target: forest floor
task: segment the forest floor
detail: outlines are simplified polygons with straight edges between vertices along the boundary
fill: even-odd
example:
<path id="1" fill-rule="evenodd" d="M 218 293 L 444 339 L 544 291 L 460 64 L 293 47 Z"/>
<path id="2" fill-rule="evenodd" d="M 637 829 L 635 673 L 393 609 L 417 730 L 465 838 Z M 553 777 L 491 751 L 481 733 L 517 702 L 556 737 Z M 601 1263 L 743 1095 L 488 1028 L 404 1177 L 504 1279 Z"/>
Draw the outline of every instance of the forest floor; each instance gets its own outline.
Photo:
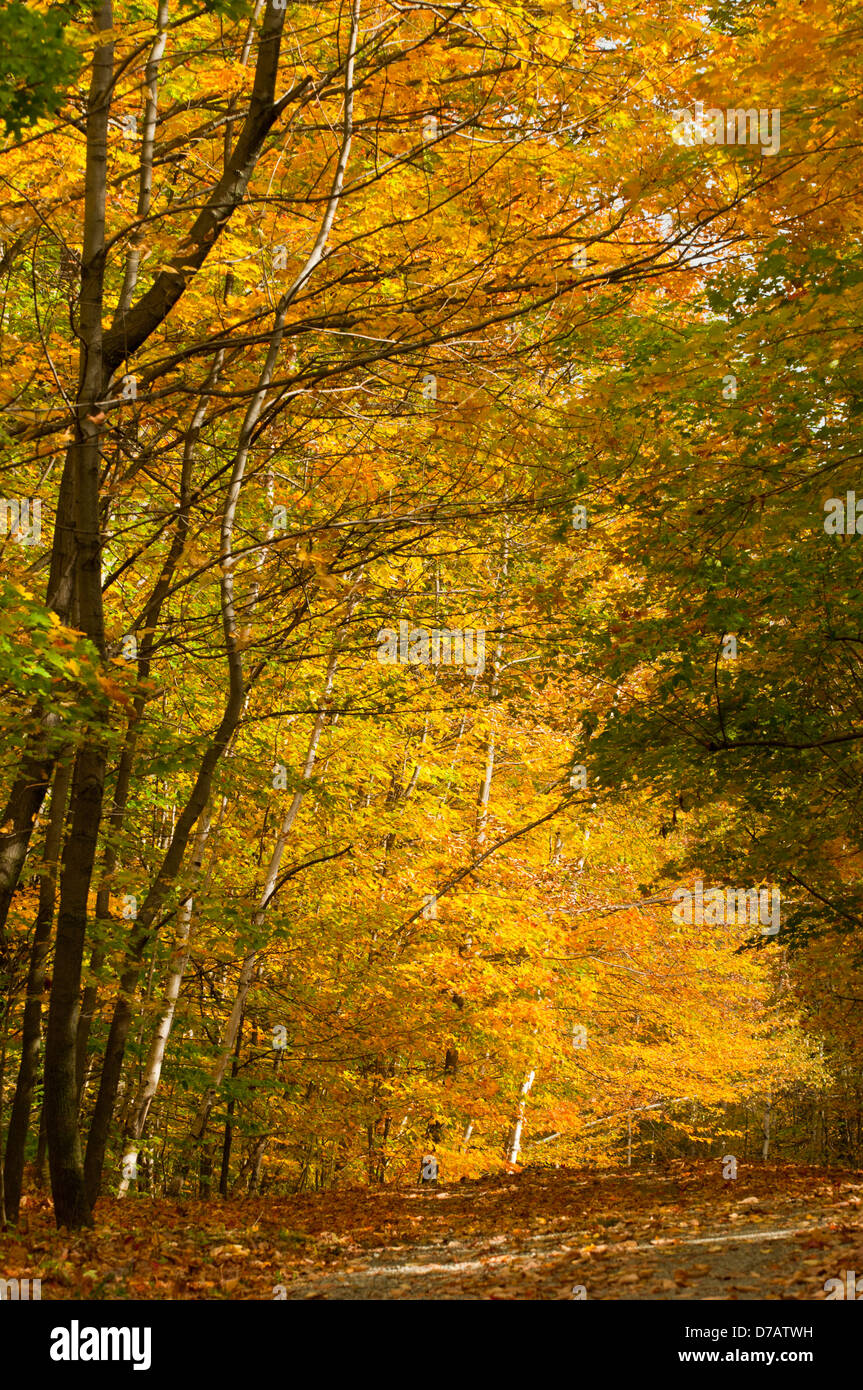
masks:
<path id="1" fill-rule="evenodd" d="M 43 1299 L 473 1299 L 810 1300 L 825 1299 L 824 1280 L 863 1270 L 863 1173 L 786 1164 L 740 1167 L 736 1181 L 722 1181 L 716 1163 L 677 1163 L 633 1173 L 544 1168 L 436 1187 L 348 1188 L 331 1192 L 204 1202 L 138 1198 L 98 1203 L 95 1229 L 74 1235 L 54 1229 L 48 1200 L 29 1196 L 18 1229 L 0 1235 L 0 1277 L 41 1277 Z"/>

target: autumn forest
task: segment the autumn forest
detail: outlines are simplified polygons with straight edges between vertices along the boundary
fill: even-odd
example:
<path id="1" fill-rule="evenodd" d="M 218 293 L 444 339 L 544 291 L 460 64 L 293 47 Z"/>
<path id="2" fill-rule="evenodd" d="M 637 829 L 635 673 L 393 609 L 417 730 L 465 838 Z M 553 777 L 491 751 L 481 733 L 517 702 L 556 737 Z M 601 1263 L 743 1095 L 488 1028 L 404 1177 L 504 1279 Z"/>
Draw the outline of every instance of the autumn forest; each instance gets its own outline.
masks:
<path id="1" fill-rule="evenodd" d="M 152 1296 L 50 1265 L 59 1226 L 76 1240 L 148 1225 L 155 1210 L 195 1210 L 200 1226 L 281 1202 L 310 1279 L 319 1246 L 376 1200 L 393 1236 L 416 1194 L 531 1194 L 565 1180 L 586 1183 L 581 1211 L 627 1208 L 629 1184 L 673 1178 L 697 1202 L 740 1202 L 746 1173 L 751 1216 L 779 1180 L 804 1203 L 820 1182 L 855 1211 L 863 1193 L 863 604 L 863 398 L 860 150 L 861 0 L 460 0 L 5 0 L 0 6 L 0 722 L 0 1243 L 0 1275 L 49 1267 L 79 1297 Z M 223 1268 L 190 1296 L 285 1297 L 296 1274 L 282 1246 L 278 1260 L 258 1250 L 258 1286 Z M 225 1237 L 213 1264 L 251 1255 L 255 1241 Z M 681 1279 L 659 1268 L 655 1297 L 675 1297 Z M 845 1268 L 831 1256 L 803 1298 Z"/>

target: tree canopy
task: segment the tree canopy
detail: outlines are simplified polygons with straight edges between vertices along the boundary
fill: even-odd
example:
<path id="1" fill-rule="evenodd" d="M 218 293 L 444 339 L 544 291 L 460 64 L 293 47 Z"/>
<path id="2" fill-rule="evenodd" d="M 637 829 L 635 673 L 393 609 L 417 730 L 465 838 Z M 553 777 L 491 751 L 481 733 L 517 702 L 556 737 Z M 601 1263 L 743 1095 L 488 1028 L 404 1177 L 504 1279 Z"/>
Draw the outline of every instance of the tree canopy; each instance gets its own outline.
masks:
<path id="1" fill-rule="evenodd" d="M 615 1164 L 639 1154 L 698 1152 L 767 1123 L 788 1157 L 860 1158 L 859 1028 L 863 862 L 859 828 L 861 599 L 857 579 L 861 278 L 856 161 L 860 6 L 853 0 L 629 5 L 619 0 L 428 4 L 386 0 L 13 4 L 0 9 L 2 168 L 0 398 L 2 489 L 0 955 L 5 1001 L 0 1089 L 6 1216 L 16 1221 L 27 1160 L 48 1161 L 57 1222 L 86 1226 L 99 1193 L 413 1180 L 424 1152 L 456 1177 L 539 1159 Z"/>

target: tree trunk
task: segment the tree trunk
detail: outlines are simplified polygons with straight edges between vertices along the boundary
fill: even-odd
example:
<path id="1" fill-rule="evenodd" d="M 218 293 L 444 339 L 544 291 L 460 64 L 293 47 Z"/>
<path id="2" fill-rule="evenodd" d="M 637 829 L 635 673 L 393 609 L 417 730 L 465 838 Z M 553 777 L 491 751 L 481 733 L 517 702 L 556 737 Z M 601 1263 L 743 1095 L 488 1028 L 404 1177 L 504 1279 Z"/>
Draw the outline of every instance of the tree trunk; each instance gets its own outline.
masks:
<path id="1" fill-rule="evenodd" d="M 770 1142 L 771 1102 L 768 1098 L 763 1117 L 763 1132 L 762 1161 L 767 1162 L 769 1156 Z"/>
<path id="2" fill-rule="evenodd" d="M 63 859 L 57 941 L 45 1047 L 45 1111 L 52 1190 L 57 1224 L 75 1227 L 90 1224 L 91 1205 L 85 1193 L 81 1142 L 77 1124 L 78 1094 L 76 1067 L 76 1044 L 83 951 L 87 920 L 87 903 L 100 816 L 104 770 L 103 751 L 90 745 L 79 751 L 72 790 L 73 820 Z"/>
<path id="3" fill-rule="evenodd" d="M 5 1078 L 8 1026 L 11 1007 L 11 996 L 6 1002 L 0 1021 L 0 1076 L 0 1152 L 2 1152 L 3 1136 L 3 1099 L 5 1087 Z M 5 1187 L 2 1167 L 0 1167 L 0 1229 L 5 1230 L 7 1226 L 5 1199 Z"/>
<path id="4" fill-rule="evenodd" d="M 77 1109 L 76 1040 L 83 955 L 88 915 L 88 900 L 102 810 L 106 757 L 100 726 L 107 720 L 107 701 L 103 699 L 75 761 L 71 799 L 71 827 L 63 855 L 55 959 L 45 1047 L 45 1113 L 55 1217 L 59 1226 L 90 1225 L 92 1208 L 85 1191 Z M 74 586 L 78 625 L 105 659 L 99 500 L 102 463 L 100 441 L 101 401 L 107 384 L 102 355 L 102 315 L 105 250 L 104 244 L 108 121 L 113 84 L 114 45 L 105 35 L 114 27 L 111 0 L 103 0 L 94 13 L 98 39 L 94 53 L 87 113 L 86 185 L 79 330 L 81 352 L 74 439 L 70 445 L 72 494 L 74 498 Z"/>
<path id="5" fill-rule="evenodd" d="M 38 1069 L 42 1008 L 41 1004 L 56 897 L 57 867 L 61 847 L 71 773 L 71 758 L 67 757 L 56 765 L 40 884 L 38 905 L 26 989 L 19 1070 L 10 1119 L 4 1164 L 5 1209 L 9 1222 L 16 1224 L 18 1217 L 32 1098 Z"/>
<path id="6" fill-rule="evenodd" d="M 219 1189 L 221 1197 L 228 1198 L 228 1184 L 233 1133 L 233 1116 L 235 1108 L 235 1098 L 233 1094 L 228 1101 L 224 1137 Z M 232 1079 L 237 1077 L 241 1051 L 243 1027 L 243 1018 L 241 1017 L 237 1034 L 237 1038 L 231 1070 Z"/>
<path id="7" fill-rule="evenodd" d="M 38 1190 L 44 1190 L 46 1183 L 47 1136 L 45 1125 L 44 1103 L 40 1109 L 40 1118 L 36 1157 L 34 1171 L 34 1182 Z"/>
<path id="8" fill-rule="evenodd" d="M 506 1154 L 507 1161 L 511 1164 L 516 1164 L 519 1156 L 527 1098 L 534 1082 L 535 1076 L 535 1071 L 531 1070 L 527 1075 L 521 1087 L 520 1097 L 515 1119 L 510 1134 L 507 1145 Z"/>
<path id="9" fill-rule="evenodd" d="M 256 1140 L 251 1158 L 250 1171 L 247 1187 L 247 1195 L 253 1195 L 259 1191 L 264 1156 L 269 1137 L 269 1135 L 264 1135 Z"/>

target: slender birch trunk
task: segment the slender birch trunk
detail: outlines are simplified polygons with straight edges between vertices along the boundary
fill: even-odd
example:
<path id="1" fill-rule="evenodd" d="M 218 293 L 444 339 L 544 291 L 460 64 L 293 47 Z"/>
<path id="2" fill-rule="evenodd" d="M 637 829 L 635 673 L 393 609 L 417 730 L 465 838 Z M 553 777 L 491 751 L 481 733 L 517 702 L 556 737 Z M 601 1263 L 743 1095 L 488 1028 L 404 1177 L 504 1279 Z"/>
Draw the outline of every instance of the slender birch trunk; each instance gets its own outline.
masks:
<path id="1" fill-rule="evenodd" d="M 522 1085 L 516 1115 L 510 1133 L 507 1145 L 506 1154 L 507 1161 L 511 1164 L 516 1164 L 520 1153 L 521 1143 L 527 1100 L 535 1079 L 535 1071 L 531 1070 L 527 1075 Z"/>
<path id="2" fill-rule="evenodd" d="M 769 1156 L 770 1142 L 771 1136 L 770 1131 L 772 1100 L 768 1098 L 764 1112 L 763 1119 L 763 1132 L 762 1161 L 767 1162 Z"/>

